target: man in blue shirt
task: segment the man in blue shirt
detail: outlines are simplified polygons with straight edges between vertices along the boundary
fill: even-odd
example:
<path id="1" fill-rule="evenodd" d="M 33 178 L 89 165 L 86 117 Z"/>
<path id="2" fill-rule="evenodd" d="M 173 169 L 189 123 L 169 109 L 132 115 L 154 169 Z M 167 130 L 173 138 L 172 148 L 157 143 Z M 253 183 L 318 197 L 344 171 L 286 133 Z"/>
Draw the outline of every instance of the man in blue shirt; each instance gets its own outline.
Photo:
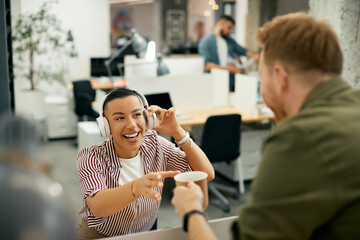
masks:
<path id="1" fill-rule="evenodd" d="M 249 58 L 254 58 L 255 62 L 258 62 L 259 58 L 259 54 L 251 50 L 249 50 L 239 45 L 230 35 L 232 32 L 235 22 L 233 18 L 226 15 L 222 15 L 217 22 L 215 27 L 213 33 L 206 36 L 201 39 L 198 46 L 198 50 L 200 55 L 205 58 L 205 71 L 208 72 L 213 68 L 225 69 L 234 74 L 236 73 L 240 73 L 241 71 L 235 59 L 240 56 L 245 56 Z"/>

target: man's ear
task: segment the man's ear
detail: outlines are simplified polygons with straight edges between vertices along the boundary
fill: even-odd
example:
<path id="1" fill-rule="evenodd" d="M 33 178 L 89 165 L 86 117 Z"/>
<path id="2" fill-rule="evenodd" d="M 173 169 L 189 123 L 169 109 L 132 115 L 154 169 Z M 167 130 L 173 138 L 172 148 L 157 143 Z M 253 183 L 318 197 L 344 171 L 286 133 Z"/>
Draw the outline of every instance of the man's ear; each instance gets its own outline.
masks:
<path id="1" fill-rule="evenodd" d="M 278 94 L 282 95 L 288 90 L 289 84 L 289 73 L 287 69 L 283 64 L 279 63 L 275 63 L 273 69 L 273 74 L 276 80 L 276 84 L 277 84 L 276 88 L 278 92 Z"/>

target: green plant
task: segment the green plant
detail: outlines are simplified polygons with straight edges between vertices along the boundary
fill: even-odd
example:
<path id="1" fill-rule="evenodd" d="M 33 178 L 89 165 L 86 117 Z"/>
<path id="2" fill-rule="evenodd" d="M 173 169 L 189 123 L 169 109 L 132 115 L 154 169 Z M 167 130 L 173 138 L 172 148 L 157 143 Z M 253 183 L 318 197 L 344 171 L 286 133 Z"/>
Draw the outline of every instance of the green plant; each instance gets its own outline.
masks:
<path id="1" fill-rule="evenodd" d="M 31 90 L 35 89 L 40 80 L 45 80 L 50 82 L 55 81 L 65 84 L 63 75 L 64 75 L 63 67 L 54 66 L 54 62 L 59 61 L 61 57 L 61 52 L 65 53 L 65 33 L 60 26 L 60 22 L 57 17 L 49 12 L 50 8 L 54 1 L 47 1 L 43 3 L 38 11 L 34 13 L 25 13 L 19 15 L 15 24 L 12 29 L 13 46 L 15 67 L 15 74 L 19 77 L 24 77 L 29 80 Z M 39 57 L 43 54 L 43 58 Z M 46 55 L 47 59 L 44 58 Z"/>

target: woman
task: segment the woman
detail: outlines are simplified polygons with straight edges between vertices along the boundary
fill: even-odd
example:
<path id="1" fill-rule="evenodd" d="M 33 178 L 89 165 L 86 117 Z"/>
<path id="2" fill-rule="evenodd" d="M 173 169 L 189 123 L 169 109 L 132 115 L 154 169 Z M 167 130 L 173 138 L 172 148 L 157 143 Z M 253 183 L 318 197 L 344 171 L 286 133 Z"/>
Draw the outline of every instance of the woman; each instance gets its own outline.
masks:
<path id="1" fill-rule="evenodd" d="M 84 199 L 84 206 L 80 213 L 82 220 L 80 227 L 80 234 L 85 239 L 122 235 L 131 233 L 156 229 L 157 212 L 160 205 L 161 195 L 164 178 L 174 176 L 180 172 L 195 170 L 208 172 L 208 182 L 214 178 L 214 171 L 211 164 L 205 154 L 192 140 L 187 132 L 179 125 L 173 108 L 166 110 L 156 106 L 148 107 L 146 100 L 143 96 L 135 91 L 124 88 L 120 88 L 109 93 L 104 98 L 99 111 L 100 115 L 98 121 L 100 129 L 103 135 L 110 135 L 109 139 L 99 144 L 81 150 L 77 158 L 77 172 Z M 145 131 L 147 123 L 152 120 L 154 113 L 158 116 L 158 122 L 152 130 Z M 157 134 L 156 131 L 173 137 L 181 149 Z"/>

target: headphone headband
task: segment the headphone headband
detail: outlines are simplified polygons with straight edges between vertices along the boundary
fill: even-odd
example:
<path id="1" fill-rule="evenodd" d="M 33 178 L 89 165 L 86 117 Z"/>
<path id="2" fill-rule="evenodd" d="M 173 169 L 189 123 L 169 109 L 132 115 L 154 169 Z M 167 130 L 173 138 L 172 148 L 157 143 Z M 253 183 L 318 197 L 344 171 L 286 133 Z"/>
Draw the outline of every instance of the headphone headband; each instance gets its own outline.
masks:
<path id="1" fill-rule="evenodd" d="M 134 92 L 139 99 L 141 103 L 143 109 L 147 109 L 145 108 L 149 107 L 148 103 L 144 95 L 140 93 L 135 90 L 132 90 L 130 91 Z M 108 96 L 111 92 L 107 94 L 102 98 L 102 99 L 99 106 L 99 115 L 102 116 L 103 116 L 104 110 L 104 104 Z"/>
<path id="2" fill-rule="evenodd" d="M 148 106 L 149 108 L 148 103 L 146 99 L 143 94 L 140 93 L 134 90 L 132 90 L 138 97 L 139 98 L 142 105 L 143 109 L 146 109 Z"/>
<path id="3" fill-rule="evenodd" d="M 102 116 L 103 116 L 104 104 L 109 94 L 109 93 L 105 95 L 102 99 L 99 106 L 99 115 Z"/>

